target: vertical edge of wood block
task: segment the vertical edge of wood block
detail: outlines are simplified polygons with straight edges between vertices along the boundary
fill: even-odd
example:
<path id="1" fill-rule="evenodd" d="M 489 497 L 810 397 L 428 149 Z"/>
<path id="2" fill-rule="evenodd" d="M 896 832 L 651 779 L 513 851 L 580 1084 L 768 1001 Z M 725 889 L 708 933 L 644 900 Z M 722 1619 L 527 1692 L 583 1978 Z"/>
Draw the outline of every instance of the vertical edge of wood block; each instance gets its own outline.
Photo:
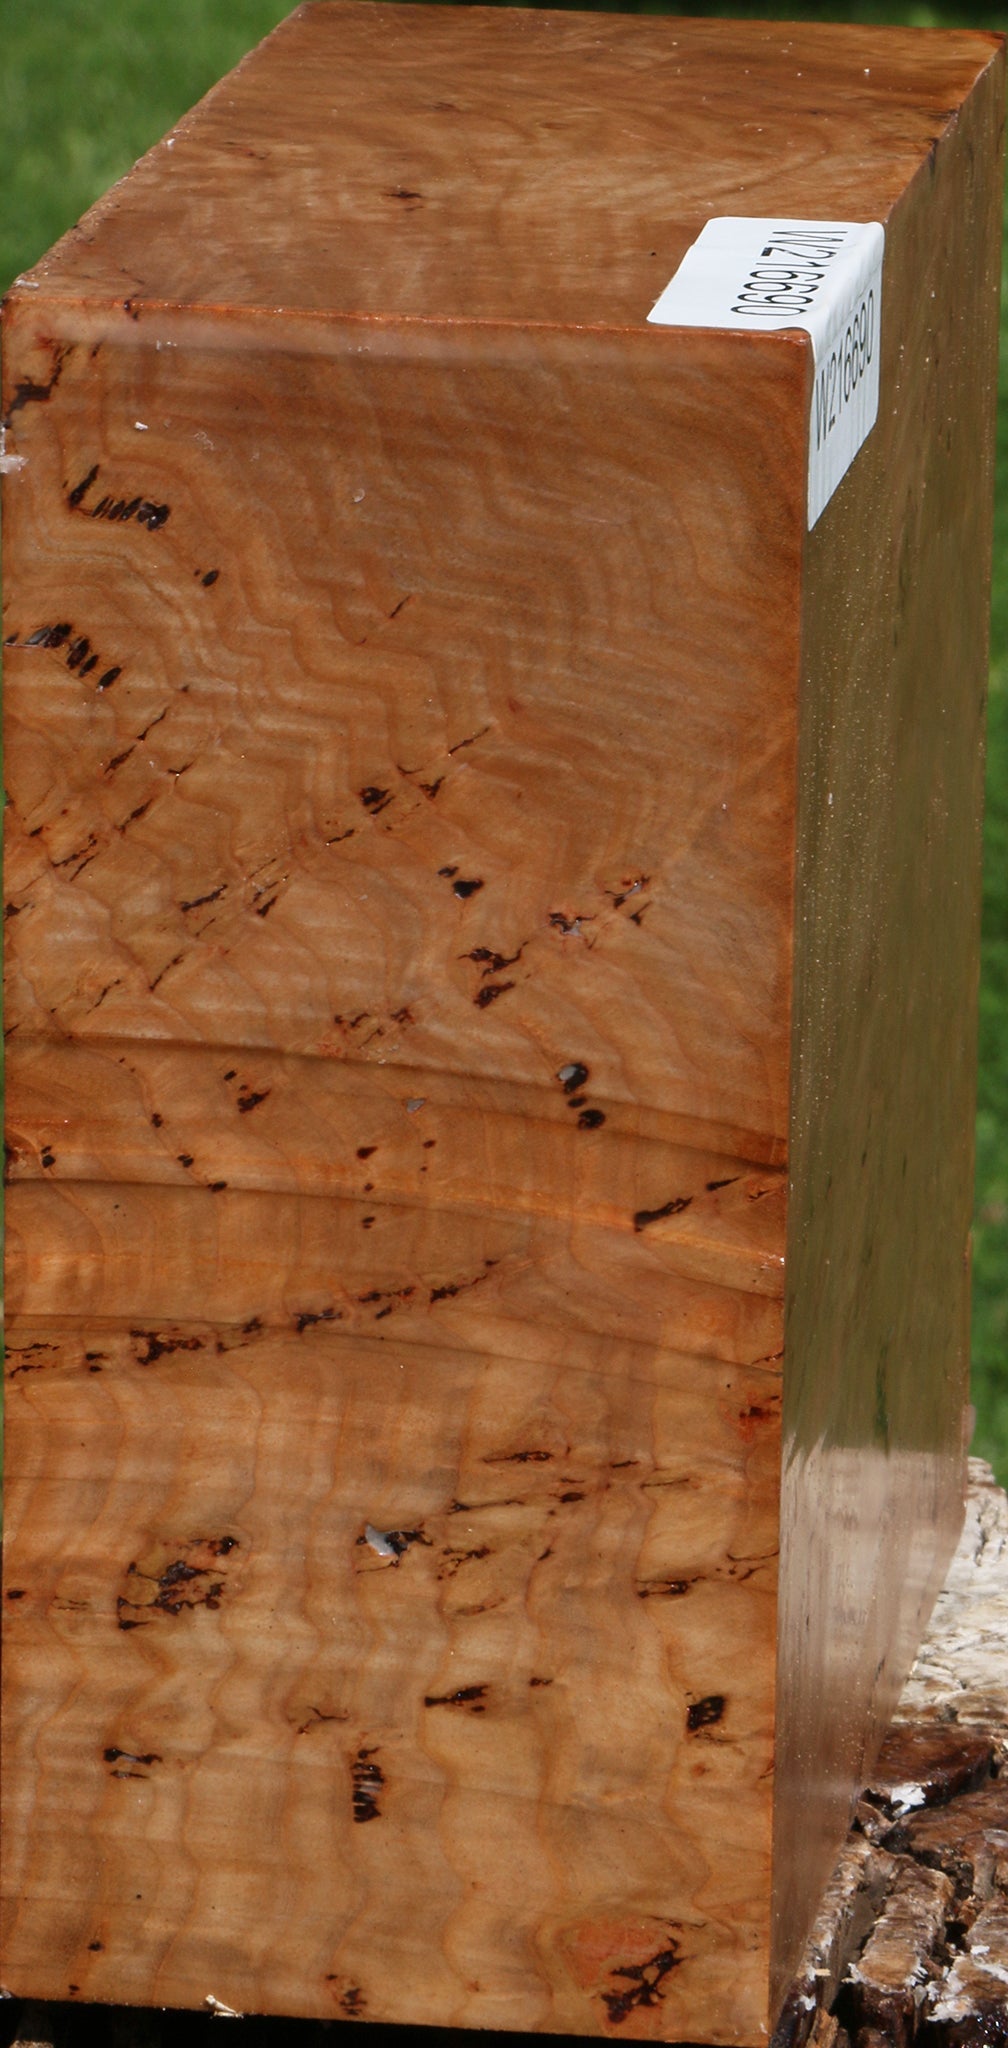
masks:
<path id="1" fill-rule="evenodd" d="M 813 1911 L 953 1550 L 963 1510 L 963 1423 L 967 1394 L 984 715 L 986 693 L 1004 89 L 1003 51 L 996 53 L 886 223 L 879 422 L 808 541 L 799 769 L 775 1847 L 775 2000 L 781 2000 Z"/>

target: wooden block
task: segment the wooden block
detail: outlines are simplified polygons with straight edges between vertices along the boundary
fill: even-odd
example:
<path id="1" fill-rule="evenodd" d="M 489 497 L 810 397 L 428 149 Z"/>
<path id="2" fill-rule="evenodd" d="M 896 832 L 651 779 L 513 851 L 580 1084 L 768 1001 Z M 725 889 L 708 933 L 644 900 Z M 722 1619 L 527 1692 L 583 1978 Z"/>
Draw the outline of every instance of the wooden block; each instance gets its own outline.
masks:
<path id="1" fill-rule="evenodd" d="M 8 1282 L 3 1986 L 24 1996 L 745 2044 L 765 2042 L 961 1519 L 979 852 L 1003 79 L 998 38 L 321 2 L 299 10 L 11 293 L 6 314 Z M 820 517 L 806 527 L 814 364 L 807 334 L 649 325 L 648 311 L 711 216 L 786 217 L 884 226 L 879 417 Z"/>

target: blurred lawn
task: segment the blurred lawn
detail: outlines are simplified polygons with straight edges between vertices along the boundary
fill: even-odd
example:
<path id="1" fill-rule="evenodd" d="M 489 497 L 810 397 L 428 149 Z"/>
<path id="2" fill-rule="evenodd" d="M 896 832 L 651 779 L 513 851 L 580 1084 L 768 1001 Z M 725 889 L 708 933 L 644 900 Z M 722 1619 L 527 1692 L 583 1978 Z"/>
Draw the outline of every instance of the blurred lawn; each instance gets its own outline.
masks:
<path id="1" fill-rule="evenodd" d="M 141 0 L 3 0 L 0 67 L 0 169 L 4 196 L 0 221 L 0 288 L 34 259 L 289 8 L 287 0 L 175 0 L 169 9 Z M 1002 280 L 1001 373 L 985 871 L 974 1285 L 974 1399 L 979 1413 L 975 1448 L 993 1462 L 1008 1484 L 1008 404 L 1008 281 Z M 964 5 L 921 5 L 909 0 L 833 0 L 824 10 L 797 0 L 757 0 L 706 6 L 678 0 L 672 9 L 648 5 L 639 11 L 887 22 L 922 26 L 1001 26 L 1004 10 L 980 0 Z"/>

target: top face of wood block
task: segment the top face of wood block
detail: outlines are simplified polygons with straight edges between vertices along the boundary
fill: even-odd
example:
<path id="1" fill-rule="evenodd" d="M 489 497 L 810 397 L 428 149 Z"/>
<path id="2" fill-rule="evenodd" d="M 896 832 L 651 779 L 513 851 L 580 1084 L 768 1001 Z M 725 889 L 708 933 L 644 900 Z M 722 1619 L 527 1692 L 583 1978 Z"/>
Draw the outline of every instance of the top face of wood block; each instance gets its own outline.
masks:
<path id="1" fill-rule="evenodd" d="M 428 7 L 318 0 L 298 9 L 29 274 L 47 296 L 112 303 L 321 312 L 344 317 L 638 328 L 706 220 L 722 213 L 884 221 L 991 58 L 999 39 L 989 34 L 639 18 L 473 7 Z"/>

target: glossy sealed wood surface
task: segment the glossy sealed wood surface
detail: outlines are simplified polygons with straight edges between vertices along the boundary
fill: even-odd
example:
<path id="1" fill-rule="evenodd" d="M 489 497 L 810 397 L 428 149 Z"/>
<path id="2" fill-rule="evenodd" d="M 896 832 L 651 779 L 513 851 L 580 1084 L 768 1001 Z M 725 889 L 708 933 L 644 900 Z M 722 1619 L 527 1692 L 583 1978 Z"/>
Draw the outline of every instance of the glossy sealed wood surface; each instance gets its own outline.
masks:
<path id="1" fill-rule="evenodd" d="M 737 1128 L 754 1157 L 780 1157 L 786 1124 L 789 913 L 784 869 L 790 840 L 801 536 L 796 520 L 805 360 L 797 342 L 757 347 L 761 408 L 719 394 L 746 351 L 684 336 L 675 378 L 661 337 L 647 332 L 630 349 L 571 336 L 519 340 L 499 361 L 476 345 L 430 360 L 344 349 L 306 359 L 287 333 L 234 354 L 174 330 L 161 351 L 119 313 L 115 340 L 89 318 L 65 352 L 51 400 L 27 410 L 18 443 L 33 450 L 10 490 L 25 505 L 7 641 L 11 760 L 22 794 L 9 846 L 32 903 L 12 951 L 7 1015 L 19 1033 L 43 1029 L 55 1003 L 74 1035 L 175 1038 L 521 1081 L 563 1098 L 560 1069 L 587 1066 L 585 1110 L 619 1100 Z M 13 314 L 32 363 L 43 353 L 31 300 Z M 137 499 L 164 507 L 162 524 L 111 516 Z M 703 438 L 718 469 L 716 495 L 695 456 Z M 54 508 L 51 535 L 28 508 L 28 497 Z"/>
<path id="2" fill-rule="evenodd" d="M 854 1789 L 955 1530 L 959 1470 L 970 1033 L 988 493 L 963 486 L 988 460 L 999 68 L 995 39 L 321 3 L 300 11 L 14 291 L 5 314 L 8 1201 L 2 1986 L 25 1995 L 733 2044 L 764 2043 Z M 648 329 L 645 314 L 709 212 L 776 209 L 887 225 L 881 421 L 810 539 L 804 527 L 811 358 L 805 336 Z"/>
<path id="3" fill-rule="evenodd" d="M 982 80 L 927 175 L 911 187 L 889 231 L 882 378 L 891 400 L 821 527 L 811 535 L 806 566 L 806 704 L 800 751 L 791 1184 L 802 1191 L 789 1213 L 785 1453 L 783 1482 L 777 1871 L 779 1967 L 787 1972 L 803 1894 L 825 1880 L 834 1829 L 883 1732 L 936 1593 L 960 1522 L 968 1362 L 983 755 L 1001 214 L 999 181 L 977 178 L 977 163 L 998 164 L 1004 132 L 1004 75 L 999 65 Z M 949 290 L 938 339 L 927 308 L 967 270 L 976 277 L 975 298 Z"/>
<path id="4" fill-rule="evenodd" d="M 638 327 L 708 217 L 737 214 L 884 220 L 998 47 L 992 34 L 899 31 L 852 25 L 657 19 L 526 10 L 359 5 L 326 0 L 300 8 L 269 40 L 269 58 L 254 57 L 217 88 L 38 268 L 49 293 L 145 306 L 257 307 L 416 320 Z"/>
<path id="5" fill-rule="evenodd" d="M 159 351 L 82 315 L 50 399 L 23 407 L 8 625 L 9 947 L 8 1476 L 8 1824 L 5 1983 L 35 1980 L 41 1939 L 48 1993 L 396 2020 L 690 2037 L 697 2013 L 726 2042 L 766 2028 L 791 916 L 805 361 L 800 343 L 761 347 L 762 411 L 738 391 L 730 433 L 710 421 L 736 347 L 685 342 L 674 382 L 657 336 L 618 350 L 566 336 L 440 360 L 242 347 L 234 356 L 195 333 Z M 718 467 L 715 501 L 694 462 L 701 435 Z M 748 501 L 750 475 L 762 475 L 771 515 Z M 81 1821 L 66 1832 L 67 1777 Z"/>

